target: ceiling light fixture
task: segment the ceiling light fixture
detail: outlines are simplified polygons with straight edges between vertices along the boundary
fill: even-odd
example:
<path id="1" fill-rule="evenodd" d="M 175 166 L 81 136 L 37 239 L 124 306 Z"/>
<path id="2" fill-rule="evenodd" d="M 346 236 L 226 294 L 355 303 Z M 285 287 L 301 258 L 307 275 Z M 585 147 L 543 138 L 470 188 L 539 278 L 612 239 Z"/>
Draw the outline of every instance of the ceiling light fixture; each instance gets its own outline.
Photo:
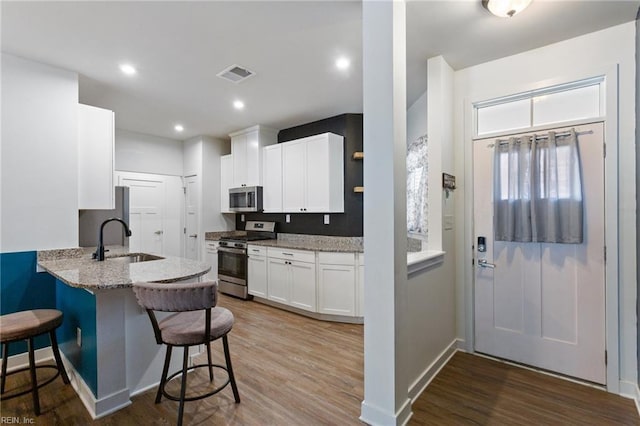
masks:
<path id="1" fill-rule="evenodd" d="M 137 72 L 136 68 L 133 66 L 129 64 L 121 64 L 120 67 L 120 69 L 124 74 L 129 75 L 135 75 Z"/>
<path id="2" fill-rule="evenodd" d="M 174 130 L 178 132 L 182 132 L 184 129 L 184 128 L 181 124 L 177 124 L 174 126 Z"/>
<path id="3" fill-rule="evenodd" d="M 241 100 L 237 100 L 233 102 L 233 105 L 235 109 L 240 110 L 244 109 L 245 105 L 244 102 L 240 101 Z"/>
<path id="4" fill-rule="evenodd" d="M 532 0 L 482 0 L 482 5 L 493 14 L 496 16 L 505 18 L 514 16 L 523 10 L 528 7 Z"/>
<path id="5" fill-rule="evenodd" d="M 345 70 L 349 68 L 350 64 L 350 62 L 348 58 L 344 57 L 341 57 L 337 59 L 335 63 L 336 67 L 341 70 Z"/>

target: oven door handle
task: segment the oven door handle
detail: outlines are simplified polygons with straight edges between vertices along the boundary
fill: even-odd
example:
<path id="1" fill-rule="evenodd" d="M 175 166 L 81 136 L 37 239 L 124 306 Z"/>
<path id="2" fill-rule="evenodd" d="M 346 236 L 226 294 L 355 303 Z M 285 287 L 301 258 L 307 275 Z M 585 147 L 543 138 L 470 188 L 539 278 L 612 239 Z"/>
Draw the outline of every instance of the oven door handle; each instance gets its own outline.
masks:
<path id="1" fill-rule="evenodd" d="M 246 254 L 246 250 L 244 249 L 231 248 L 219 246 L 218 249 L 219 252 L 226 252 L 236 254 Z"/>

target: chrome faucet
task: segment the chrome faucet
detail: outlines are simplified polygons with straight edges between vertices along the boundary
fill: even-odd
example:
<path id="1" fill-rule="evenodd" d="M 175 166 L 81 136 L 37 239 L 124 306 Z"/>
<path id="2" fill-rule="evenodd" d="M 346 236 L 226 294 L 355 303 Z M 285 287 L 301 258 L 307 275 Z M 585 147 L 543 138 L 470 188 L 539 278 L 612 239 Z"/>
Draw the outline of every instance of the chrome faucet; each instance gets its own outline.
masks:
<path id="1" fill-rule="evenodd" d="M 96 252 L 93 253 L 92 258 L 101 261 L 105 261 L 105 250 L 103 242 L 103 231 L 106 224 L 112 221 L 120 222 L 123 226 L 125 231 L 125 235 L 129 238 L 132 234 L 126 222 L 120 218 L 114 217 L 106 220 L 101 224 L 99 234 L 99 244 L 97 248 Z"/>

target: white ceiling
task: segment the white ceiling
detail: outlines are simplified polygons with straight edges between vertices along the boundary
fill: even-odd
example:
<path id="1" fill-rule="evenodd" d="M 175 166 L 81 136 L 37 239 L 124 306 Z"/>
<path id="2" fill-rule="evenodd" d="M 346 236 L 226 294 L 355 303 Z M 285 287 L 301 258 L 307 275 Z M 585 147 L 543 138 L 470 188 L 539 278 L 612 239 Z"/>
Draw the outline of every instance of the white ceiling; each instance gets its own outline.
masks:
<path id="1" fill-rule="evenodd" d="M 362 112 L 361 3 L 349 1 L 165 2 L 17 2 L 1 1 L 2 51 L 78 72 L 80 76 L 80 102 L 115 110 L 117 128 L 176 139 L 184 139 L 201 134 L 224 138 L 232 131 L 258 124 L 281 129 L 343 113 Z M 480 0 L 443 0 L 439 1 L 410 1 L 407 6 L 407 69 L 408 103 L 412 102 L 426 90 L 426 59 L 442 54 L 454 69 L 459 69 L 635 19 L 640 1 L 534 1 L 530 8 L 512 19 L 498 19 L 481 8 Z M 256 72 L 256 76 L 236 85 L 216 77 L 217 73 L 235 63 Z M 130 79 L 119 72 L 118 65 L 126 60 L 138 67 L 138 74 Z M 333 63 L 340 54 L 350 57 L 353 65 L 347 72 L 337 70 Z M 234 110 L 231 103 L 236 99 L 244 100 L 246 107 L 242 112 Z M 172 127 L 179 122 L 186 128 L 182 134 L 176 134 Z"/>

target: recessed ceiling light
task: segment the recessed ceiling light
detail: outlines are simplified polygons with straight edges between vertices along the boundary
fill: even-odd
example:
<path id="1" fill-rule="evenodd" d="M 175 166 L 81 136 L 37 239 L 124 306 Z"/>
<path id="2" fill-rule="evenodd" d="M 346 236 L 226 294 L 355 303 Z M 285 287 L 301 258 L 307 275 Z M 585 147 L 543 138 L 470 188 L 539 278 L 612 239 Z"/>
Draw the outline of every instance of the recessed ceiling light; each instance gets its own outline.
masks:
<path id="1" fill-rule="evenodd" d="M 181 124 L 177 124 L 174 126 L 174 130 L 178 132 L 182 132 L 184 129 L 184 128 Z"/>
<path id="2" fill-rule="evenodd" d="M 337 59 L 335 63 L 336 67 L 341 70 L 345 70 L 349 68 L 350 64 L 350 60 L 348 58 L 344 57 L 341 57 Z"/>
<path id="3" fill-rule="evenodd" d="M 241 100 L 237 100 L 233 102 L 233 105 L 235 109 L 240 110 L 244 109 L 245 105 L 244 102 L 240 101 Z"/>
<path id="4" fill-rule="evenodd" d="M 130 64 L 121 64 L 120 67 L 120 69 L 124 74 L 129 75 L 135 75 L 137 71 L 135 67 Z"/>

